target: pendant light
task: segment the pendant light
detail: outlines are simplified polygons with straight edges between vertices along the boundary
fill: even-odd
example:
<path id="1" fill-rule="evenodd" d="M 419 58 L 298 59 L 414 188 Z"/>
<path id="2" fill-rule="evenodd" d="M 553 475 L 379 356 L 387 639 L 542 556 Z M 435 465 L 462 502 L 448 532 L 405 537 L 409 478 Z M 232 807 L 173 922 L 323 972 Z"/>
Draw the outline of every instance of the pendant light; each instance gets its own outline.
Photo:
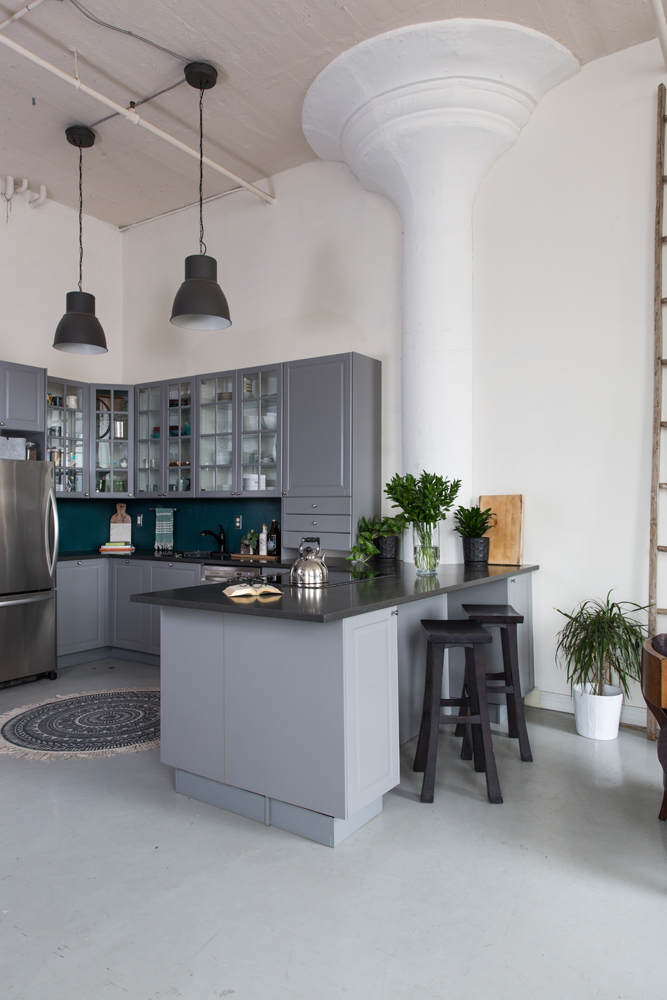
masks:
<path id="1" fill-rule="evenodd" d="M 95 133 L 85 126 L 71 126 L 66 129 L 67 141 L 79 149 L 79 274 L 78 291 L 68 292 L 66 296 L 66 312 L 61 319 L 56 330 L 53 345 L 55 349 L 68 353 L 92 355 L 106 353 L 108 349 L 103 329 L 95 314 L 95 296 L 82 291 L 83 244 L 82 237 L 82 150 L 93 146 L 95 139 Z"/>
<path id="2" fill-rule="evenodd" d="M 184 70 L 186 81 L 200 93 L 199 106 L 200 158 L 199 187 L 200 249 L 199 254 L 185 257 L 185 279 L 175 297 L 172 310 L 171 323 L 181 328 L 198 331 L 211 331 L 225 328 L 231 325 L 229 309 L 225 296 L 217 281 L 217 261 L 206 253 L 206 246 L 204 242 L 203 208 L 203 92 L 215 86 L 217 79 L 217 72 L 213 66 L 198 61 L 187 65 Z"/>

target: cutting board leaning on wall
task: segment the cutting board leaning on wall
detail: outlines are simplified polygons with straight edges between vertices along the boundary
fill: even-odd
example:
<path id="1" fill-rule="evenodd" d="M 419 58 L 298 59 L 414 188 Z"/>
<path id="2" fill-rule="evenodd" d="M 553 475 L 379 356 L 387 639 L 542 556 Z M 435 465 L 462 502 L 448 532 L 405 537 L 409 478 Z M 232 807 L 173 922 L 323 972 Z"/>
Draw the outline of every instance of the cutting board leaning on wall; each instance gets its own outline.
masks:
<path id="1" fill-rule="evenodd" d="M 520 565 L 522 561 L 523 547 L 523 519 L 524 499 L 523 495 L 481 495 L 479 499 L 479 507 L 483 510 L 490 508 L 494 514 L 493 526 L 484 535 L 490 538 L 489 557 L 489 565 Z"/>

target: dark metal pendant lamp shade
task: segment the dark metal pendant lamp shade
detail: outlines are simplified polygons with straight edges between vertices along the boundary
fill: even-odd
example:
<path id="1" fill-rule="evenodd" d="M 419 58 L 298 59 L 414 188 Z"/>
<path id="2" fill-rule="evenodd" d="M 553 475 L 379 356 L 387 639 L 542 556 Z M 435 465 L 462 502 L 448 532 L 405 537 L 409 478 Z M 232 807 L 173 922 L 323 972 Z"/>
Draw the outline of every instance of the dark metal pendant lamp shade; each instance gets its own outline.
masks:
<path id="1" fill-rule="evenodd" d="M 95 140 L 95 132 L 84 126 L 71 126 L 65 130 L 68 141 L 79 149 L 79 276 L 78 291 L 68 292 L 66 298 L 66 312 L 61 319 L 56 330 L 53 344 L 54 348 L 66 353 L 85 354 L 89 355 L 106 353 L 108 349 L 103 329 L 95 314 L 95 296 L 82 291 L 82 275 L 83 253 L 82 230 L 82 149 L 91 147 Z"/>
<path id="2" fill-rule="evenodd" d="M 231 325 L 229 307 L 224 294 L 217 281 L 217 261 L 206 253 L 206 246 L 204 242 L 203 211 L 203 92 L 215 86 L 218 72 L 209 64 L 197 62 L 188 64 L 184 70 L 187 83 L 200 91 L 200 165 L 199 188 L 200 232 L 200 253 L 185 258 L 185 279 L 175 296 L 170 323 L 182 328 L 198 331 L 210 331 L 223 329 Z"/>

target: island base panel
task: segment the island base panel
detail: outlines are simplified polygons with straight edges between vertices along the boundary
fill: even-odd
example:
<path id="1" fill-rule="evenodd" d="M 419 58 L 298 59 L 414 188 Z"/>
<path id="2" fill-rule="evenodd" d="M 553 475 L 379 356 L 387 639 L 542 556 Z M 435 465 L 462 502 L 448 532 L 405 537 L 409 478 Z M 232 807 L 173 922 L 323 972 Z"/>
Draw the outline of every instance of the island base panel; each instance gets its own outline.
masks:
<path id="1" fill-rule="evenodd" d="M 378 798 L 346 819 L 330 816 L 226 784 L 176 768 L 175 773 L 175 788 L 178 793 L 261 823 L 281 829 L 329 847 L 335 847 L 381 812 L 383 805 L 383 796 Z"/>

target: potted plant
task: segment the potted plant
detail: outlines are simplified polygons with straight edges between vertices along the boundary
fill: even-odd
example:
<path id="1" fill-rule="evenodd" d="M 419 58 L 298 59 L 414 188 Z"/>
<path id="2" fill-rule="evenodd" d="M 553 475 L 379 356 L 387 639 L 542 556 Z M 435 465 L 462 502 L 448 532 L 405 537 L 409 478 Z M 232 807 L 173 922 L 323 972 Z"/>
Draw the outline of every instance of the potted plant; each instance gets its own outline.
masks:
<path id="1" fill-rule="evenodd" d="M 369 523 L 363 516 L 359 521 L 357 537 L 357 543 L 350 550 L 350 554 L 345 558 L 356 563 L 365 563 L 371 556 L 379 554 L 379 550 L 375 543 L 375 522 L 380 519 L 373 518 Z"/>
<path id="2" fill-rule="evenodd" d="M 255 554 L 257 550 L 259 535 L 255 529 L 251 529 L 241 538 L 240 549 L 241 554 Z"/>
<path id="3" fill-rule="evenodd" d="M 488 563 L 490 538 L 483 537 L 492 524 L 494 515 L 491 508 L 482 511 L 478 505 L 468 508 L 459 505 L 454 515 L 455 529 L 462 538 L 464 563 Z"/>
<path id="4" fill-rule="evenodd" d="M 565 661 L 568 681 L 572 684 L 576 729 L 579 734 L 591 739 L 608 740 L 617 738 L 624 693 L 627 697 L 629 681 L 640 677 L 641 650 L 647 633 L 646 626 L 631 616 L 648 608 L 629 602 L 611 602 L 609 591 L 605 600 L 584 600 L 571 614 L 558 610 L 568 620 L 559 634 L 556 650 L 556 662 Z M 618 683 L 613 685 L 614 674 Z"/>
<path id="5" fill-rule="evenodd" d="M 447 512 L 451 509 L 461 485 L 460 479 L 451 481 L 436 474 L 423 471 L 417 479 L 409 473 L 404 476 L 395 475 L 385 488 L 385 493 L 402 512 L 403 523 L 413 525 L 413 546 L 415 565 L 419 576 L 432 576 L 436 574 L 440 556 L 439 522 L 445 520 Z"/>

